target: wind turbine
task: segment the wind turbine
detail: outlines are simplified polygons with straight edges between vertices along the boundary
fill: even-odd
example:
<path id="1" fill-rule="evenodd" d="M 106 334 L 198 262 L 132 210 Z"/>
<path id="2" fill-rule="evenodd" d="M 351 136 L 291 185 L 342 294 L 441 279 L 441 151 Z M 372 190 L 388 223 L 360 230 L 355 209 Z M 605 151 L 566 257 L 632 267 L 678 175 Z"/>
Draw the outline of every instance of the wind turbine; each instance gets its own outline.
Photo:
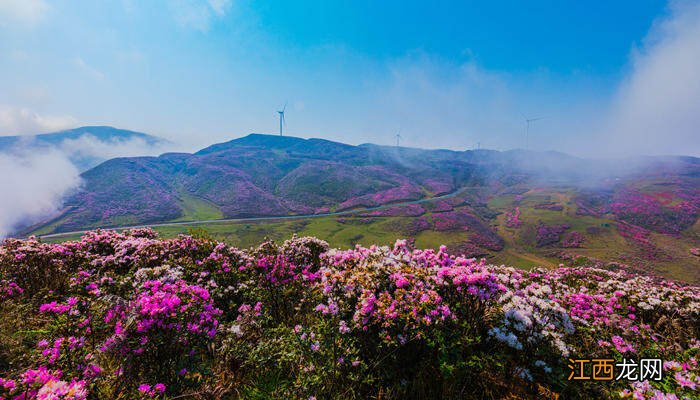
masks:
<path id="1" fill-rule="evenodd" d="M 395 134 L 396 140 L 396 146 L 399 147 L 400 145 L 400 139 L 402 138 L 400 134 L 400 129 L 396 135 Z"/>
<path id="2" fill-rule="evenodd" d="M 286 109 L 287 103 L 286 101 L 285 104 L 282 110 L 279 110 L 277 111 L 279 115 L 279 133 L 281 137 L 283 134 L 283 124 L 287 125 L 286 124 L 286 123 L 284 115 Z"/>
<path id="3" fill-rule="evenodd" d="M 546 118 L 547 117 L 528 118 L 523 115 L 523 117 L 525 117 L 526 127 L 525 138 L 526 142 L 525 149 L 527 150 L 529 146 L 529 131 L 530 123 L 536 121 Z"/>

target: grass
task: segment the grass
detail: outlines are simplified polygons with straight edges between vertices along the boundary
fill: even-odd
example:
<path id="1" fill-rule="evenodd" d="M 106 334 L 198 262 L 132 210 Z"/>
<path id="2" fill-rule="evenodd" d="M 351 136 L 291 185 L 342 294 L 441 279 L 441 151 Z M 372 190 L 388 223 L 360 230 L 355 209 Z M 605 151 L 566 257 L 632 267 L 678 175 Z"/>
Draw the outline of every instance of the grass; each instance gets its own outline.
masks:
<path id="1" fill-rule="evenodd" d="M 45 225 L 37 230 L 32 232 L 32 234 L 37 235 L 42 235 L 52 233 L 60 224 L 64 223 L 67 218 L 67 217 L 62 215 L 57 218 L 49 223 L 50 224 Z"/>
<path id="2" fill-rule="evenodd" d="M 224 218 L 222 211 L 214 204 L 206 200 L 188 193 L 184 191 L 180 191 L 179 195 L 180 205 L 183 211 L 183 216 L 173 221 L 174 222 L 181 221 L 208 220 L 219 219 Z"/>
<path id="3" fill-rule="evenodd" d="M 642 251 L 619 234 L 614 220 L 604 218 L 576 215 L 577 208 L 572 199 L 573 192 L 566 189 L 548 191 L 532 191 L 525 193 L 519 205 L 523 227 L 515 229 L 505 227 L 505 215 L 499 215 L 497 219 L 497 230 L 506 242 L 506 248 L 501 252 L 494 254 L 492 261 L 524 268 L 528 268 L 539 265 L 548 266 L 556 266 L 560 260 L 553 254 L 563 250 L 551 247 L 535 248 L 534 226 L 541 222 L 547 225 L 567 224 L 571 227 L 569 231 L 579 231 L 585 235 L 586 239 L 582 247 L 565 251 L 592 258 L 608 261 L 620 261 L 630 256 L 639 258 L 643 255 Z M 700 220 L 695 225 L 679 236 L 652 234 L 652 241 L 664 253 L 672 257 L 671 261 L 660 260 L 648 263 L 656 273 L 669 278 L 690 282 L 700 282 L 700 258 L 690 254 L 689 250 L 700 236 Z M 512 210 L 514 206 L 512 194 L 490 199 L 489 206 L 501 212 Z M 534 209 L 535 205 L 546 202 L 557 202 L 565 208 L 561 211 Z M 587 228 L 597 227 L 601 231 L 596 234 L 587 234 Z"/>
<path id="4" fill-rule="evenodd" d="M 509 265 L 527 269 L 539 266 L 556 267 L 561 261 L 557 255 L 562 251 L 606 261 L 624 261 L 628 256 L 640 258 L 643 254 L 638 247 L 621 236 L 616 229 L 614 221 L 606 218 L 576 215 L 576 206 L 572 199 L 574 192 L 565 188 L 547 191 L 533 190 L 525 193 L 519 204 L 524 225 L 518 229 L 505 227 L 505 215 L 501 214 L 492 222 L 499 235 L 504 238 L 506 245 L 502 252 L 491 252 L 487 257 L 490 263 Z M 165 238 L 188 232 L 192 228 L 203 228 L 213 237 L 240 248 L 247 248 L 258 244 L 266 238 L 282 242 L 294 235 L 319 237 L 327 241 L 332 247 L 350 248 L 358 244 L 365 246 L 373 244 L 390 245 L 399 239 L 412 237 L 409 227 L 412 217 L 383 217 L 329 216 L 308 219 L 250 222 L 213 222 L 205 224 L 175 225 L 154 228 Z M 669 278 L 692 282 L 700 282 L 700 258 L 689 254 L 689 248 L 696 247 L 700 234 L 700 221 L 681 235 L 673 236 L 654 234 L 652 238 L 658 249 L 672 257 L 671 261 L 655 261 L 647 264 L 658 273 Z M 569 224 L 570 230 L 583 233 L 586 239 L 581 248 L 563 249 L 556 246 L 535 247 L 535 227 L 540 222 L 548 225 Z M 435 248 L 445 243 L 448 247 L 467 241 L 470 232 L 440 232 L 432 230 L 426 230 L 413 235 L 417 248 Z M 204 201 L 193 196 L 182 196 L 188 219 L 220 219 L 220 211 Z M 501 212 L 512 210 L 514 195 L 492 197 L 488 203 L 490 209 Z M 544 202 L 556 202 L 564 206 L 563 211 L 541 210 L 533 207 Z M 80 238 L 78 234 L 45 239 L 51 243 Z M 588 234 L 587 228 L 597 227 L 600 233 Z"/>

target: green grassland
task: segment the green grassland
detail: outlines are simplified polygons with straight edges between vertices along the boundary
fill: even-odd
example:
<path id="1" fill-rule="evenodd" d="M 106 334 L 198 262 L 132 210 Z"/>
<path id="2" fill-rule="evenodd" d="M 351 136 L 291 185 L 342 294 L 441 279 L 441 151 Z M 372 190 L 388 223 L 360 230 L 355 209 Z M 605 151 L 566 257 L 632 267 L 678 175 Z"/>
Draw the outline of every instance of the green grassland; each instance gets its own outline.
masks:
<path id="1" fill-rule="evenodd" d="M 314 236 L 325 239 L 332 247 L 349 248 L 357 244 L 368 246 L 373 244 L 384 245 L 393 244 L 396 240 L 409 236 L 403 228 L 411 217 L 377 217 L 373 218 L 351 217 L 325 217 L 295 220 L 282 220 L 275 222 L 212 222 L 204 224 L 189 224 L 154 227 L 161 237 L 169 238 L 195 230 L 202 229 L 212 237 L 238 247 L 245 248 L 255 246 L 265 239 L 284 241 L 295 234 L 301 236 Z M 416 245 L 425 248 L 437 248 L 442 244 L 463 241 L 468 237 L 465 232 L 440 232 L 429 230 L 418 233 L 416 237 Z M 60 242 L 79 238 L 81 234 L 68 234 L 44 239 L 48 242 Z"/>
<path id="2" fill-rule="evenodd" d="M 222 219 L 224 216 L 221 210 L 214 204 L 206 200 L 191 194 L 182 189 L 179 193 L 179 203 L 183 212 L 182 216 L 174 221 L 212 220 L 217 219 Z"/>
<path id="3" fill-rule="evenodd" d="M 605 217 L 596 217 L 576 214 L 577 207 L 573 199 L 575 191 L 565 188 L 552 189 L 534 189 L 522 194 L 522 199 L 516 204 L 514 195 L 494 196 L 488 200 L 488 209 L 501 213 L 489 222 L 496 231 L 506 242 L 505 248 L 499 252 L 490 252 L 485 256 L 491 263 L 509 265 L 527 269 L 540 266 L 552 268 L 563 262 L 559 255 L 564 252 L 604 261 L 628 262 L 643 259 L 641 248 L 618 234 L 615 221 Z M 202 229 L 212 237 L 237 247 L 244 248 L 255 246 L 265 239 L 283 241 L 295 235 L 319 237 L 327 241 L 332 247 L 349 248 L 358 244 L 368 246 L 373 244 L 389 245 L 402 238 L 413 238 L 418 248 L 436 248 L 443 244 L 449 247 L 466 242 L 471 234 L 467 231 L 442 232 L 429 229 L 417 233 L 410 230 L 411 217 L 388 217 L 327 216 L 304 219 L 248 222 L 234 222 L 228 221 L 162 226 L 153 228 L 166 238 L 189 232 L 193 229 Z M 669 258 L 646 263 L 647 268 L 669 278 L 692 282 L 700 282 L 700 258 L 690 254 L 689 249 L 697 246 L 700 235 L 700 221 L 681 235 L 675 236 L 652 234 L 652 242 Z M 557 245 L 538 248 L 536 244 L 536 228 L 539 223 L 550 225 L 566 224 L 570 226 L 569 232 L 577 231 L 585 235 L 585 241 L 580 248 L 564 249 Z M 177 221 L 214 219 L 221 218 L 221 212 L 206 201 L 193 197 L 182 196 L 184 216 Z M 518 228 L 506 227 L 504 213 L 513 209 L 516 205 L 520 207 L 523 224 Z M 538 209 L 534 207 L 544 203 L 556 203 L 564 208 L 560 211 Z M 54 242 L 79 238 L 79 234 L 51 237 L 45 240 Z"/>
<path id="4" fill-rule="evenodd" d="M 541 266 L 561 262 L 554 254 L 562 250 L 549 247 L 535 248 L 535 228 L 539 222 L 548 225 L 566 224 L 571 227 L 569 231 L 577 231 L 583 233 L 586 238 L 581 248 L 563 250 L 570 253 L 604 261 L 626 261 L 644 258 L 641 249 L 618 233 L 615 222 L 611 218 L 576 215 L 577 207 L 573 200 L 574 191 L 566 189 L 554 190 L 532 190 L 523 194 L 523 198 L 518 205 L 521 211 L 522 227 L 514 229 L 506 227 L 504 214 L 498 215 L 497 232 L 506 240 L 506 249 L 493 257 L 507 264 L 527 266 L 527 259 L 541 259 Z M 651 235 L 652 242 L 668 258 L 646 263 L 653 271 L 669 278 L 693 282 L 700 282 L 700 259 L 689 252 L 690 248 L 697 246 L 700 229 L 700 221 L 681 235 L 675 236 L 656 234 Z M 515 207 L 513 195 L 492 198 L 488 206 L 502 212 L 511 210 Z M 543 203 L 556 203 L 564 206 L 562 211 L 536 209 L 535 205 Z M 596 234 L 587 233 L 588 228 L 595 228 Z"/>

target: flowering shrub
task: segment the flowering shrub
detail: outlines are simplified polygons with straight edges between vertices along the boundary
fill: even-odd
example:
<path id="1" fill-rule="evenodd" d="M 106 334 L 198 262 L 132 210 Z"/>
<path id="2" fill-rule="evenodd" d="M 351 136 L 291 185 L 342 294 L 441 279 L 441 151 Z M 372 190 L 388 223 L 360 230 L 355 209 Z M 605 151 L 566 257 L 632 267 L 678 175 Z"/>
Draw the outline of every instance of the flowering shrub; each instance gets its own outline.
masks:
<path id="1" fill-rule="evenodd" d="M 444 246 L 437 250 L 416 250 L 403 240 L 390 247 L 358 247 L 348 250 L 330 249 L 322 239 L 295 237 L 281 244 L 267 242 L 245 251 L 197 235 L 160 240 L 151 229 L 122 232 L 94 231 L 77 241 L 48 245 L 33 239 L 7 241 L 0 248 L 0 399 L 170 398 L 174 397 L 353 398 L 541 398 L 542 393 L 556 393 L 565 398 L 669 397 L 692 398 L 697 395 L 700 321 L 700 288 L 612 269 L 580 267 L 525 271 L 449 254 Z M 662 382 L 591 382 L 585 385 L 566 381 L 566 360 L 577 354 L 591 358 L 658 357 L 666 360 Z M 5 335 L 8 325 L 17 334 Z"/>
<path id="2" fill-rule="evenodd" d="M 430 211 L 435 212 L 441 212 L 452 211 L 454 207 L 453 205 L 454 201 L 454 199 L 448 199 L 444 200 L 438 200 L 433 202 L 427 203 L 427 206 L 430 207 Z"/>
<path id="3" fill-rule="evenodd" d="M 537 226 L 536 243 L 537 247 L 541 247 L 557 243 L 560 241 L 562 232 L 563 233 L 570 228 L 565 224 L 550 226 L 541 223 Z"/>
<path id="4" fill-rule="evenodd" d="M 439 195 L 448 193 L 454 189 L 454 184 L 448 177 L 443 179 L 426 179 L 423 183 L 427 190 L 431 192 L 434 195 Z"/>
<path id="5" fill-rule="evenodd" d="M 554 211 L 562 211 L 564 208 L 561 204 L 549 202 L 547 203 L 541 203 L 534 206 L 535 209 L 545 210 Z"/>
<path id="6" fill-rule="evenodd" d="M 510 228 L 516 228 L 521 226 L 522 225 L 522 221 L 520 219 L 520 208 L 516 206 L 512 211 L 508 212 L 506 212 L 505 216 L 506 222 L 506 226 Z"/>
<path id="7" fill-rule="evenodd" d="M 585 239 L 581 233 L 576 231 L 568 232 L 564 237 L 561 242 L 561 246 L 567 248 L 576 248 L 581 247 Z"/>
<path id="8" fill-rule="evenodd" d="M 21 295 L 25 291 L 20 287 L 14 282 L 3 280 L 0 283 L 0 301 L 16 296 Z"/>
<path id="9" fill-rule="evenodd" d="M 432 217 L 434 229 L 438 231 L 464 231 L 468 232 L 469 244 L 482 248 L 495 251 L 503 250 L 504 240 L 479 218 L 465 208 L 462 208 L 447 212 L 433 213 Z"/>
<path id="10" fill-rule="evenodd" d="M 222 312 L 214 306 L 208 290 L 198 285 L 193 285 L 181 280 L 170 283 L 157 280 L 148 280 L 136 289 L 132 301 L 125 305 L 118 304 L 108 310 L 104 318 L 105 322 L 114 326 L 112 334 L 104 340 L 99 349 L 103 354 L 116 356 L 121 360 L 120 374 L 131 379 L 143 378 L 166 382 L 177 381 L 176 371 L 200 361 L 207 342 L 215 337 L 219 322 L 218 317 Z M 157 363 L 161 366 L 157 371 L 153 371 L 147 366 Z"/>
<path id="11" fill-rule="evenodd" d="M 373 193 L 351 198 L 338 205 L 337 210 L 340 211 L 357 207 L 370 207 L 402 201 L 417 200 L 424 196 L 422 189 L 418 186 L 410 182 L 407 178 L 399 176 L 393 176 L 397 180 L 398 186 L 393 187 Z"/>
<path id="12" fill-rule="evenodd" d="M 611 205 L 612 210 L 620 220 L 651 230 L 663 233 L 678 233 L 693 225 L 697 219 L 700 212 L 700 196 L 696 193 L 679 193 L 683 200 L 674 205 L 670 205 L 673 194 L 665 192 L 655 194 L 643 193 L 631 190 L 625 190 L 618 194 Z"/>
<path id="13" fill-rule="evenodd" d="M 411 221 L 407 229 L 408 233 L 415 235 L 425 230 L 430 229 L 431 224 L 425 216 L 420 217 L 411 219 Z"/>
<path id="14" fill-rule="evenodd" d="M 621 236 L 636 244 L 642 252 L 644 257 L 648 260 L 659 260 L 662 256 L 659 249 L 654 244 L 650 238 L 650 231 L 644 228 L 624 222 L 617 223 L 617 229 Z"/>

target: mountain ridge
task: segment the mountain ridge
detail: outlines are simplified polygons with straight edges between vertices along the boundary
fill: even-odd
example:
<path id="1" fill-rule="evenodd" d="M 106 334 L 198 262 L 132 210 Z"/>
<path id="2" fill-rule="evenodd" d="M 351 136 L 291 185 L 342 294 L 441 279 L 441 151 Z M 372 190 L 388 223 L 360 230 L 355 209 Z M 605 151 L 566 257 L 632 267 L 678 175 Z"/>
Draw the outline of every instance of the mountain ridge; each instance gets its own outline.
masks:
<path id="1" fill-rule="evenodd" d="M 53 144 L 68 139 L 76 139 L 84 135 L 91 135 L 103 140 L 108 139 L 112 140 L 116 139 L 120 139 L 124 140 L 136 138 L 143 139 L 149 144 L 153 145 L 169 141 L 162 138 L 141 132 L 117 128 L 111 126 L 101 125 L 84 126 L 52 132 L 35 134 L 19 135 L 6 135 L 0 136 L 0 149 L 4 148 L 28 139 L 35 139 L 41 142 Z"/>
<path id="2" fill-rule="evenodd" d="M 142 145 L 152 149 L 161 149 L 174 144 L 165 139 L 144 133 L 107 126 L 83 126 L 81 127 L 53 132 L 30 135 L 22 135 L 0 136 L 0 153 L 33 153 L 57 150 L 66 155 L 79 171 L 85 171 L 110 158 L 107 154 L 114 154 L 112 147 L 127 149 L 134 145 Z"/>
<path id="3" fill-rule="evenodd" d="M 136 157 L 121 157 L 108 160 L 82 174 L 85 185 L 68 199 L 67 205 L 81 207 L 89 211 L 94 205 L 86 204 L 96 197 L 112 197 L 127 193 L 143 200 L 152 196 L 159 201 L 158 207 L 149 207 L 150 201 L 131 214 L 128 207 L 121 212 L 119 201 L 108 201 L 115 209 L 102 212 L 122 216 L 136 223 L 161 222 L 170 218 L 182 217 L 177 210 L 177 193 L 183 191 L 218 204 L 225 217 L 304 213 L 312 212 L 314 208 L 333 207 L 371 206 L 399 200 L 413 200 L 462 185 L 511 185 L 524 180 L 548 180 L 553 176 L 563 179 L 575 179 L 569 173 L 581 175 L 594 170 L 580 166 L 585 160 L 560 153 L 537 153 L 521 151 L 497 152 L 414 149 L 366 144 L 355 146 L 326 140 L 259 134 L 253 134 L 216 144 L 193 153 L 165 153 L 158 156 Z M 86 228 L 111 217 L 99 217 L 94 213 L 84 221 L 71 224 L 70 228 Z M 551 170 L 546 154 L 554 154 L 559 172 L 555 174 Z M 266 205 L 240 205 L 256 198 Z M 683 159 L 688 166 L 699 164 L 691 157 Z M 146 216 L 149 210 L 163 212 Z M 121 199 L 133 205 L 135 199 Z M 569 163 L 567 172 L 562 169 L 564 163 Z"/>
<path id="4" fill-rule="evenodd" d="M 381 238 L 414 237 L 427 246 L 439 240 L 455 251 L 474 256 L 490 255 L 506 261 L 556 263 L 560 253 L 583 254 L 605 260 L 619 260 L 666 269 L 693 282 L 700 278 L 699 270 L 687 269 L 700 261 L 691 250 L 700 247 L 700 159 L 689 157 L 658 157 L 594 161 L 554 152 L 467 150 L 429 150 L 367 144 L 356 146 L 326 140 L 254 134 L 215 144 L 193 153 L 164 153 L 158 156 L 112 158 L 81 174 L 83 186 L 67 198 L 63 212 L 24 233 L 55 234 L 96 228 L 203 221 L 327 214 L 310 225 L 303 221 L 284 229 L 303 230 L 306 225 L 324 228 L 306 233 L 330 235 L 347 231 L 337 245 L 353 245 L 379 234 Z M 457 191 L 461 194 L 452 198 L 411 204 L 414 200 L 429 199 Z M 356 210 L 352 215 L 334 218 L 332 212 Z M 261 241 L 262 237 L 245 230 L 240 239 L 251 235 Z M 376 210 L 372 208 L 384 205 L 396 205 Z M 234 224 L 229 229 L 240 231 Z"/>

